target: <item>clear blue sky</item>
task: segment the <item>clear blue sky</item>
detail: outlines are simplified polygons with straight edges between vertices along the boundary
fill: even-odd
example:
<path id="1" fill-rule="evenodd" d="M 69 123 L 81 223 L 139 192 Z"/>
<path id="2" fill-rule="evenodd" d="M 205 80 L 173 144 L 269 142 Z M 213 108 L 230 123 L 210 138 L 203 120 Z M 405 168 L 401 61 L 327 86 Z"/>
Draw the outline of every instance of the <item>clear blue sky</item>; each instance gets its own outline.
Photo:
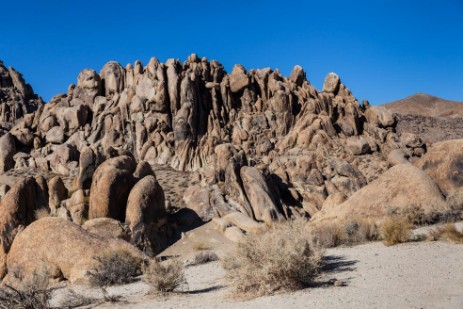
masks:
<path id="1" fill-rule="evenodd" d="M 163 61 L 169 58 L 185 59 L 191 53 L 220 61 L 229 72 L 235 63 L 241 63 L 247 68 L 269 67 L 278 68 L 286 76 L 297 63 L 305 69 L 309 80 L 320 89 L 326 74 L 332 71 L 338 73 L 359 100 L 366 98 L 375 104 L 396 100 L 418 92 L 422 92 L 463 102 L 463 0 L 436 0 L 318 1 L 254 1 L 250 0 L 218 1 L 121 1 L 19 0 L 1 2 L 2 33 L 0 37 L 0 59 L 22 72 L 37 93 L 47 100 L 57 93 L 65 93 L 68 85 L 75 82 L 79 71 L 85 68 L 92 68 L 98 71 L 110 59 L 124 64 L 140 59 L 145 65 L 152 55 Z"/>

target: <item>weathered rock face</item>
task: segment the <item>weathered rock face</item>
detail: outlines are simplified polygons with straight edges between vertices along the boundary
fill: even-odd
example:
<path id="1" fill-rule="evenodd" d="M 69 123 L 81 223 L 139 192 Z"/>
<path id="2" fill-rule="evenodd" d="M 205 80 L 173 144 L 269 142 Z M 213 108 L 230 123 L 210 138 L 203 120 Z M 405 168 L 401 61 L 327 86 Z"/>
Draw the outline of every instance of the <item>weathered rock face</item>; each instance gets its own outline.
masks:
<path id="1" fill-rule="evenodd" d="M 132 233 L 131 243 L 141 248 L 144 248 L 149 250 L 151 254 L 158 250 L 151 248 L 151 243 L 149 240 L 150 235 L 157 232 L 155 231 L 167 223 L 167 213 L 165 207 L 165 199 L 163 190 L 153 175 L 148 175 L 137 182 L 132 189 L 128 197 L 125 221 Z"/>
<path id="2" fill-rule="evenodd" d="M 112 218 L 124 222 L 127 202 L 129 194 L 135 182 L 133 175 L 135 168 L 135 164 L 132 158 L 127 156 L 120 156 L 106 161 L 98 167 L 93 176 L 92 184 L 90 189 L 89 216 L 90 219 L 105 217 Z"/>
<path id="3" fill-rule="evenodd" d="M 313 221 L 316 222 L 339 219 L 344 220 L 362 218 L 372 218 L 380 220 L 385 217 L 390 213 L 405 214 L 415 208 L 423 212 L 423 214 L 444 213 L 448 209 L 445 201 L 439 189 L 429 176 L 419 169 L 410 164 L 399 164 L 390 169 L 376 180 L 359 190 L 344 202 L 339 204 L 333 203 L 324 206 L 321 211 L 315 214 Z"/>
<path id="4" fill-rule="evenodd" d="M 51 172 L 73 181 L 72 192 L 76 190 L 89 202 L 66 201 L 63 216 L 80 223 L 84 221 L 87 208 L 89 218 L 112 218 L 129 224 L 132 232 L 132 241 L 140 245 L 145 236 L 157 233 L 146 232 L 147 226 L 157 226 L 169 212 L 175 212 L 184 206 L 181 198 L 167 201 L 166 209 L 160 204 L 161 193 L 153 181 L 155 177 L 151 167 L 169 165 L 180 173 L 191 173 L 195 179 L 193 188 L 181 190 L 186 205 L 202 222 L 236 213 L 240 213 L 259 226 L 271 225 L 274 221 L 295 216 L 312 217 L 328 203 L 349 197 L 387 171 L 391 165 L 415 161 L 426 152 L 426 145 L 416 135 L 396 133 L 397 118 L 383 107 L 370 107 L 367 101 L 360 103 L 335 73 L 327 74 L 322 91 L 315 89 L 306 78 L 306 72 L 296 65 L 288 78 L 270 68 L 249 70 L 237 64 L 229 75 L 220 63 L 193 54 L 184 62 L 172 59 L 163 64 L 153 57 L 145 67 L 138 61 L 125 67 L 114 61 L 107 63 L 99 72 L 87 68 L 79 74 L 76 85 L 71 85 L 66 93 L 58 95 L 32 113 L 22 117 L 3 140 L 7 146 L 0 153 L 0 164 L 6 166 L 3 170 Z M 152 206 L 154 195 L 157 202 Z M 150 239 L 151 245 L 158 242 Z"/>
<path id="5" fill-rule="evenodd" d="M 6 255 L 10 249 L 10 247 L 17 234 L 26 226 L 35 220 L 35 214 L 37 210 L 46 207 L 42 202 L 45 198 L 45 193 L 33 177 L 28 177 L 18 181 L 5 195 L 2 199 L 0 205 L 0 277 L 5 276 L 5 266 L 4 264 Z"/>
<path id="6" fill-rule="evenodd" d="M 8 255 L 7 261 L 8 275 L 3 279 L 5 283 L 17 287 L 22 284 L 13 274 L 19 271 L 25 276 L 23 280 L 27 281 L 34 272 L 39 273 L 44 267 L 49 270 L 50 280 L 61 280 L 65 279 L 73 283 L 87 283 L 87 273 L 95 264 L 95 258 L 105 250 L 127 250 L 136 256 L 141 256 L 141 252 L 125 241 L 101 236 L 90 233 L 78 225 L 60 218 L 49 217 L 36 221 L 23 230 L 15 239 Z"/>
<path id="7" fill-rule="evenodd" d="M 35 95 L 30 85 L 26 83 L 21 74 L 11 67 L 7 69 L 0 59 L 0 126 L 4 128 L 9 129 L 14 126 L 17 122 L 19 120 L 28 114 L 35 112 L 43 104 L 42 100 Z"/>
<path id="8" fill-rule="evenodd" d="M 455 191 L 463 191 L 463 140 L 451 140 L 433 144 L 429 149 L 427 154 L 422 157 L 417 163 L 418 167 L 424 170 L 426 174 L 430 176 L 436 183 L 442 192 L 447 196 L 452 193 L 458 193 Z"/>

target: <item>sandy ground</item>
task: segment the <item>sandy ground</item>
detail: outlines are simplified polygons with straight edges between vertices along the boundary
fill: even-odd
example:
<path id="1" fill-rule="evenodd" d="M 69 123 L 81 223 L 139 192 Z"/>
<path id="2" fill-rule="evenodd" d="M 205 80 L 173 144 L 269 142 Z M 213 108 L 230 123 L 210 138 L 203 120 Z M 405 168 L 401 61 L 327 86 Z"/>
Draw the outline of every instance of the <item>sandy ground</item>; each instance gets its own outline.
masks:
<path id="1" fill-rule="evenodd" d="M 282 294 L 241 301 L 230 297 L 231 291 L 224 277 L 224 272 L 218 262 L 187 268 L 188 292 L 181 293 L 165 297 L 149 295 L 149 288 L 141 282 L 123 286 L 109 288 L 107 293 L 121 295 L 126 299 L 122 302 L 100 305 L 96 308 L 396 308 L 463 308 L 463 246 L 438 241 L 410 243 L 388 247 L 379 242 L 356 246 L 330 249 L 326 251 L 327 265 L 324 272 L 318 279 L 315 287 L 288 294 Z M 326 282 L 334 278 L 347 284 L 344 286 L 334 286 Z M 87 295 L 95 295 L 96 291 L 80 290 Z"/>

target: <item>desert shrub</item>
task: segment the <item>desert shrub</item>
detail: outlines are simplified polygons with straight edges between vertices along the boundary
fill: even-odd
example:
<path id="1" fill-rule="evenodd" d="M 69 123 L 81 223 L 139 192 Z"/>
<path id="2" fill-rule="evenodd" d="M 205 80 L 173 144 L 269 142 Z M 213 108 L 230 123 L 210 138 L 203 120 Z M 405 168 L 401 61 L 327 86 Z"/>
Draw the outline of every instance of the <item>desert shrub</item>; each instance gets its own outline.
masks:
<path id="1" fill-rule="evenodd" d="M 20 269 L 15 270 L 14 274 L 21 283 L 21 288 L 14 288 L 8 285 L 4 285 L 0 290 L 0 309 L 22 308 L 29 309 L 44 309 L 49 308 L 49 302 L 53 289 L 50 289 L 48 285 L 48 271 L 44 268 L 33 272 L 31 278 L 26 281 Z"/>
<path id="2" fill-rule="evenodd" d="M 341 224 L 332 222 L 324 222 L 312 227 L 311 232 L 313 239 L 314 243 L 320 246 L 327 248 L 336 247 L 341 245 L 345 243 L 347 237 L 346 232 L 344 228 Z"/>
<path id="3" fill-rule="evenodd" d="M 273 293 L 278 290 L 293 290 L 308 286 L 314 278 L 318 274 L 322 257 L 322 250 L 313 243 L 309 234 L 305 227 L 305 220 L 296 220 L 298 221 L 276 224 L 268 231 L 262 234 L 249 234 L 238 244 L 236 253 L 223 259 L 223 266 L 227 272 L 227 276 L 236 292 L 242 295 L 254 296 Z"/>
<path id="4" fill-rule="evenodd" d="M 190 264 L 192 266 L 197 265 L 204 264 L 215 261 L 219 260 L 219 258 L 216 253 L 209 251 L 204 251 L 196 254 Z"/>
<path id="5" fill-rule="evenodd" d="M 103 254 L 95 257 L 97 264 L 94 268 L 87 273 L 89 277 L 90 283 L 94 286 L 107 286 L 128 283 L 134 280 L 135 277 L 140 274 L 141 259 L 132 255 L 127 249 L 117 249 L 114 250 L 103 252 Z"/>
<path id="6" fill-rule="evenodd" d="M 197 240 L 192 243 L 192 248 L 197 251 L 201 251 L 210 250 L 211 248 L 211 246 L 207 243 L 201 240 Z"/>
<path id="7" fill-rule="evenodd" d="M 443 227 L 439 229 L 439 234 L 440 234 L 439 238 L 442 239 L 456 243 L 461 244 L 463 244 L 463 233 L 461 232 L 457 229 L 455 224 L 449 224 L 451 223 L 444 225 Z"/>
<path id="8" fill-rule="evenodd" d="M 376 224 L 365 219 L 360 218 L 346 221 L 330 222 L 324 222 L 312 227 L 311 232 L 315 243 L 326 248 L 334 247 L 346 244 L 347 245 L 353 245 L 362 243 L 368 241 L 374 241 L 380 238 L 378 226 Z"/>
<path id="9" fill-rule="evenodd" d="M 381 226 L 381 234 L 384 244 L 389 245 L 387 246 L 406 242 L 410 240 L 411 230 L 411 226 L 409 222 L 406 218 L 394 217 L 389 217 L 384 220 Z"/>
<path id="10" fill-rule="evenodd" d="M 166 293 L 167 292 L 173 292 L 182 286 L 184 286 L 187 284 L 184 273 L 184 264 L 180 260 L 176 259 L 172 259 L 165 261 L 158 261 L 154 259 L 150 261 L 149 265 L 144 268 L 143 273 L 143 281 L 149 284 L 154 292 Z"/>

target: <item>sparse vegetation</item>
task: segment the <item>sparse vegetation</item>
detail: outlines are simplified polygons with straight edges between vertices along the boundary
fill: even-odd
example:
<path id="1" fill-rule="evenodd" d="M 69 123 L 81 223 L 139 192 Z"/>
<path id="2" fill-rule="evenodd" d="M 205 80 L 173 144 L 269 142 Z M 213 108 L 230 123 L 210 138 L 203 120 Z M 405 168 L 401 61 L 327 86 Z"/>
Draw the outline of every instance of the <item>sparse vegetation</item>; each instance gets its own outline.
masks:
<path id="1" fill-rule="evenodd" d="M 219 260 L 219 258 L 216 253 L 209 251 L 205 251 L 197 253 L 192 261 L 189 265 L 191 266 L 209 263 L 210 262 Z"/>
<path id="2" fill-rule="evenodd" d="M 143 273 L 143 281 L 149 284 L 154 292 L 159 293 L 164 293 L 173 292 L 177 290 L 181 287 L 187 284 L 184 274 L 184 264 L 180 260 L 176 259 L 172 259 L 165 261 L 159 261 L 154 259 L 149 262 L 149 265 L 144 268 Z"/>
<path id="3" fill-rule="evenodd" d="M 322 255 L 322 250 L 313 243 L 309 234 L 305 227 L 305 220 L 277 224 L 264 234 L 248 234 L 238 246 L 236 254 L 223 259 L 223 266 L 227 272 L 227 276 L 235 290 L 242 295 L 256 296 L 266 294 L 270 294 L 278 290 L 293 290 L 308 286 L 319 272 Z"/>
<path id="4" fill-rule="evenodd" d="M 140 274 L 141 259 L 132 255 L 128 250 L 122 249 L 107 251 L 100 256 L 94 258 L 98 262 L 95 268 L 88 272 L 90 283 L 94 286 L 98 286 L 102 287 L 107 286 L 128 283 L 134 280 L 135 277 Z"/>
<path id="5" fill-rule="evenodd" d="M 450 223 L 445 225 L 439 229 L 439 238 L 445 240 L 453 242 L 459 244 L 463 244 L 463 232 L 457 229 L 457 228 L 455 224 L 450 224 Z"/>
<path id="6" fill-rule="evenodd" d="M 383 243 L 389 246 L 392 245 L 406 242 L 410 240 L 411 230 L 411 225 L 407 218 L 394 217 L 390 217 L 384 220 L 381 226 L 381 234 L 383 241 Z"/>
<path id="7" fill-rule="evenodd" d="M 211 246 L 207 243 L 201 240 L 195 240 L 197 241 L 193 241 L 192 246 L 193 249 L 197 251 L 201 251 L 210 250 L 211 248 Z"/>
<path id="8" fill-rule="evenodd" d="M 326 222 L 312 227 L 311 232 L 315 243 L 321 246 L 328 248 L 343 245 L 353 245 L 362 243 L 366 241 L 372 241 L 377 240 L 380 238 L 378 226 L 376 224 L 365 219 L 354 219 L 349 221 L 337 222 Z"/>
<path id="9" fill-rule="evenodd" d="M 48 271 L 44 269 L 40 269 L 39 271 L 33 273 L 29 280 L 25 280 L 20 269 L 15 270 L 15 276 L 22 282 L 22 286 L 19 288 L 14 288 L 8 285 L 3 286 L 0 290 L 0 309 L 22 308 L 27 309 L 44 309 L 49 308 L 49 302 L 53 289 L 50 289 L 48 285 Z"/>

